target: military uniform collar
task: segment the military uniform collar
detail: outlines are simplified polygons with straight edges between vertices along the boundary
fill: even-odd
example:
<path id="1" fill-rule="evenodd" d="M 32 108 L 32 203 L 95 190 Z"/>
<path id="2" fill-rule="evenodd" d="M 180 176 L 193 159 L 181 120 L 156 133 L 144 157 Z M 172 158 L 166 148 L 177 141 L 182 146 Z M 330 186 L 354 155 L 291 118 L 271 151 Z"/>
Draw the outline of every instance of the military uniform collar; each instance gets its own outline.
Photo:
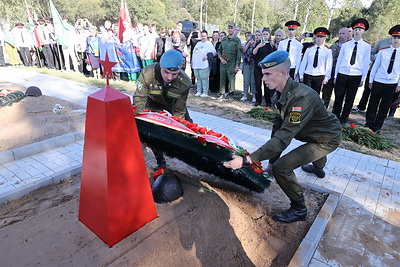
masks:
<path id="1" fill-rule="evenodd" d="M 290 94 L 290 91 L 293 86 L 294 80 L 289 77 L 282 93 L 278 101 L 279 104 L 283 105 L 285 104 L 287 99 Z"/>

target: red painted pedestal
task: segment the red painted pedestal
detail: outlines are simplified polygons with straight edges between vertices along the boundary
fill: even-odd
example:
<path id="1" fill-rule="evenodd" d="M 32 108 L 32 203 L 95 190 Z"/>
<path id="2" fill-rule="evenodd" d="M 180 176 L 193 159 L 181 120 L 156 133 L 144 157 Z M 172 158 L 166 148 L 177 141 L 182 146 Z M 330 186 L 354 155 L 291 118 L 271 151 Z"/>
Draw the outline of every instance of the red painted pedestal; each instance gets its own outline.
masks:
<path id="1" fill-rule="evenodd" d="M 93 94 L 88 97 L 82 171 L 79 212 L 78 219 L 96 234 L 110 247 L 137 230 L 145 224 L 157 217 L 156 209 L 153 198 L 136 125 L 129 97 L 107 86 L 107 87 Z"/>

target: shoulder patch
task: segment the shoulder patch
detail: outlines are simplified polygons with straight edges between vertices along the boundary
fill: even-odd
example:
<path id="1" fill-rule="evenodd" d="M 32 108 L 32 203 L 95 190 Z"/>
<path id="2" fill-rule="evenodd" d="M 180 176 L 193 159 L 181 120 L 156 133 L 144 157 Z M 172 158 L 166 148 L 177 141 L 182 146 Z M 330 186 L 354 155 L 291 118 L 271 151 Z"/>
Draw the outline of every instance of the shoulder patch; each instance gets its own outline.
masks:
<path id="1" fill-rule="evenodd" d="M 380 50 L 387 49 L 391 47 L 389 45 L 388 47 L 384 47 L 379 49 Z"/>
<path id="2" fill-rule="evenodd" d="M 332 48 L 327 45 L 325 45 L 326 48 L 330 49 Z"/>
<path id="3" fill-rule="evenodd" d="M 289 122 L 292 123 L 300 123 L 301 121 L 301 117 L 302 107 L 292 107 L 292 111 L 289 114 Z"/>

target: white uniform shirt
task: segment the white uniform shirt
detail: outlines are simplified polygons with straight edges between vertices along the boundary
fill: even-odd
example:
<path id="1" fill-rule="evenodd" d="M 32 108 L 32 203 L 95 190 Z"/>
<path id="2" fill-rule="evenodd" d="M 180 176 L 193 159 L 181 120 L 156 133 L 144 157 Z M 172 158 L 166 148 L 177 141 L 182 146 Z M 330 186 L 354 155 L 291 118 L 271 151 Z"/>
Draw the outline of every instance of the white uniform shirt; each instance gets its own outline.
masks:
<path id="1" fill-rule="evenodd" d="M 397 50 L 394 62 L 392 71 L 390 74 L 387 72 L 394 48 L 393 46 L 389 46 L 391 47 L 381 49 L 376 56 L 376 58 L 370 73 L 370 84 L 374 81 L 386 84 L 397 84 L 397 86 L 400 86 L 400 47 L 395 50 Z"/>
<path id="2" fill-rule="evenodd" d="M 330 79 L 332 68 L 332 63 L 333 59 L 331 50 L 328 46 L 324 45 L 319 47 L 318 58 L 318 63 L 316 68 L 313 67 L 314 60 L 315 54 L 317 50 L 318 45 L 314 45 L 307 48 L 304 55 L 299 69 L 299 73 L 300 79 L 304 79 L 304 73 L 312 76 L 316 76 L 325 75 L 324 81 L 326 82 Z"/>
<path id="3" fill-rule="evenodd" d="M 208 60 L 203 60 L 207 55 L 209 53 L 216 53 L 216 51 L 214 47 L 211 42 L 207 41 L 206 42 L 200 41 L 195 46 L 193 50 L 192 63 L 192 68 L 195 69 L 206 69 L 209 65 Z"/>
<path id="4" fill-rule="evenodd" d="M 38 27 L 37 25 L 37 32 L 44 45 L 48 45 L 51 44 L 50 32 L 48 28 L 47 27 L 43 25 L 39 25 Z"/>
<path id="5" fill-rule="evenodd" d="M 20 47 L 27 47 L 29 48 L 33 46 L 33 41 L 32 36 L 28 31 L 26 28 L 19 28 L 17 27 L 13 29 L 12 32 L 14 36 L 15 44 L 17 48 Z"/>
<path id="6" fill-rule="evenodd" d="M 338 58 L 335 73 L 335 79 L 337 78 L 337 74 L 339 73 L 351 76 L 362 76 L 362 80 L 363 82 L 368 72 L 369 64 L 370 64 L 371 46 L 370 44 L 361 39 L 357 41 L 357 50 L 355 62 L 352 66 L 350 63 L 351 58 L 355 44 L 355 40 L 353 39 L 342 45 Z"/>
<path id="7" fill-rule="evenodd" d="M 300 64 L 303 46 L 296 38 L 290 39 L 288 38 L 283 40 L 279 42 L 278 50 L 281 50 L 286 51 L 289 39 L 290 41 L 291 39 L 290 45 L 289 54 L 289 58 L 291 62 L 291 64 L 290 68 L 296 68 L 295 72 L 297 75 Z"/>

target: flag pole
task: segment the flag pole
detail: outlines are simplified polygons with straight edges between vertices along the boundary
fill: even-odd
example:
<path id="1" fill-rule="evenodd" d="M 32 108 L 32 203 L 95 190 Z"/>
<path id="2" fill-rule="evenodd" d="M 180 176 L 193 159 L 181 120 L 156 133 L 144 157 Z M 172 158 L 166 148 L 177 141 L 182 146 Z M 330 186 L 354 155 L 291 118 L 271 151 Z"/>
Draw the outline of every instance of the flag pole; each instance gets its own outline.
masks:
<path id="1" fill-rule="evenodd" d="M 62 59 L 60 50 L 59 46 L 60 46 L 58 42 L 58 40 L 57 38 L 56 44 L 58 52 L 58 54 L 60 65 L 60 70 L 63 71 L 64 61 Z"/>
<path id="2" fill-rule="evenodd" d="M 36 48 L 35 46 L 36 50 L 37 56 L 39 63 L 40 68 L 42 68 L 41 58 L 40 57 L 40 53 L 37 46 Z"/>

